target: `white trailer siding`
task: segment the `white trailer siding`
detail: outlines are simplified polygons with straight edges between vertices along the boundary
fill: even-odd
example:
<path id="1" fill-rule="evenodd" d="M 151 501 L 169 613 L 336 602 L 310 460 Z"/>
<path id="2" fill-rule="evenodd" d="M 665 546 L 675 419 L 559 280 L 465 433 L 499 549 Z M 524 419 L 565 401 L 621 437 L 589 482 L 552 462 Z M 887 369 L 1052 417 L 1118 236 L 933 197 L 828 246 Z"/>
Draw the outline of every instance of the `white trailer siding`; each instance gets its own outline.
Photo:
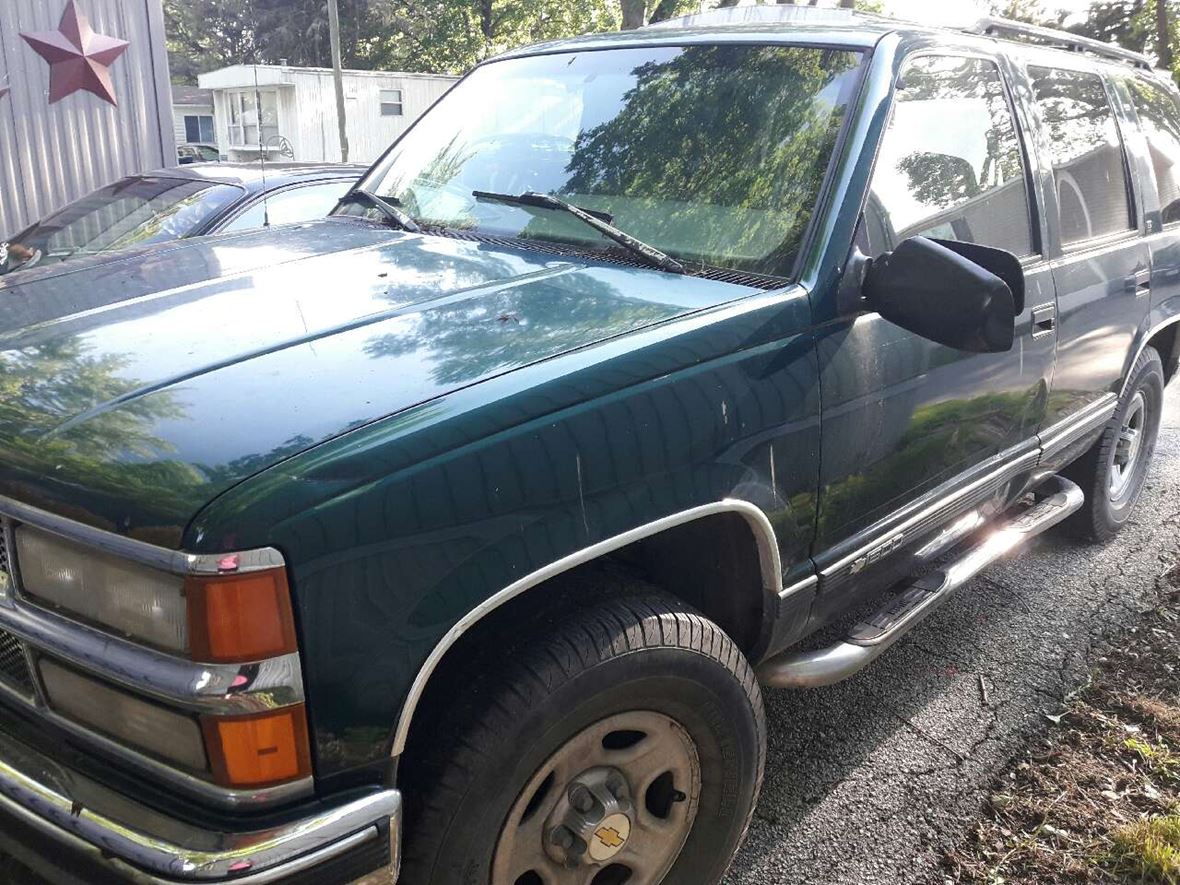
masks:
<path id="1" fill-rule="evenodd" d="M 177 163 L 161 0 L 79 0 L 78 6 L 97 32 L 130 41 L 127 51 L 109 68 L 119 106 L 113 106 L 87 91 L 77 92 L 52 105 L 48 103 L 50 67 L 21 37 L 21 33 L 56 31 L 66 4 L 64 0 L 1 0 L 0 5 L 0 85 L 7 84 L 12 92 L 0 100 L 0 240 L 76 198 L 129 174 Z"/>
<path id="2" fill-rule="evenodd" d="M 234 66 L 200 76 L 200 87 L 213 90 L 219 145 L 234 160 L 249 160 L 259 156 L 258 144 L 235 144 L 230 130 L 233 119 L 231 104 L 242 93 L 273 93 L 277 114 L 276 134 L 287 140 L 297 161 L 338 162 L 342 159 L 339 144 L 335 89 L 331 69 L 261 66 Z M 399 135 L 458 79 L 450 76 L 368 71 L 345 71 L 343 79 L 350 162 L 368 163 L 376 160 Z M 398 116 L 381 115 L 382 90 L 400 90 L 402 114 Z M 268 157 L 277 158 L 277 145 L 267 148 Z"/>

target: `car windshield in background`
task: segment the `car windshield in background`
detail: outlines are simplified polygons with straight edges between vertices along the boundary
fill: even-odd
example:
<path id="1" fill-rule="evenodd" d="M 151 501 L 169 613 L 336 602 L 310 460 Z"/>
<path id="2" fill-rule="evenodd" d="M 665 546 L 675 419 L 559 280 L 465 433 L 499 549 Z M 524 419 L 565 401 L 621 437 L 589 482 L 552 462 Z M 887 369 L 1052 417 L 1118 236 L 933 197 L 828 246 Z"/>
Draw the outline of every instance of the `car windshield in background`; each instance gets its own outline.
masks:
<path id="1" fill-rule="evenodd" d="M 569 213 L 533 203 L 477 199 L 474 191 L 516 196 L 531 192 L 554 195 L 596 215 L 638 240 L 684 262 L 776 275 L 789 274 L 856 82 L 861 58 L 858 52 L 783 45 L 699 45 L 559 53 L 495 61 L 475 70 L 425 115 L 363 182 L 363 187 L 399 207 L 423 225 L 475 231 L 483 235 L 562 243 L 583 249 L 618 252 L 619 246 Z M 372 206 L 357 201 L 340 208 L 342 214 L 377 216 Z"/>
<path id="2" fill-rule="evenodd" d="M 128 178 L 93 193 L 19 234 L 3 247 L 4 255 L 0 255 L 0 275 L 23 268 L 60 261 L 70 257 L 178 239 L 192 234 L 242 196 L 242 190 L 235 187 L 194 180 L 138 176 Z"/>

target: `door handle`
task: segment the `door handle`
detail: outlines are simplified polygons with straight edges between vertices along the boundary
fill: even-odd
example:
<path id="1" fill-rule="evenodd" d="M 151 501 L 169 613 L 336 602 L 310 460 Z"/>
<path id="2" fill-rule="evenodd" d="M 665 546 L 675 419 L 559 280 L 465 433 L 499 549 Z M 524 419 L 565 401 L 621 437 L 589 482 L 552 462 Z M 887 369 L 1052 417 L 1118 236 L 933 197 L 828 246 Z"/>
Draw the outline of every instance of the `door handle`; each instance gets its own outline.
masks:
<path id="1" fill-rule="evenodd" d="M 1149 294 L 1151 287 L 1151 273 L 1149 269 L 1142 269 L 1137 271 L 1126 279 L 1126 290 L 1134 294 L 1137 298 Z"/>
<path id="2" fill-rule="evenodd" d="M 1032 323 L 1031 334 L 1034 339 L 1041 338 L 1053 334 L 1056 326 L 1056 309 L 1054 305 L 1043 305 L 1032 309 L 1031 315 Z"/>

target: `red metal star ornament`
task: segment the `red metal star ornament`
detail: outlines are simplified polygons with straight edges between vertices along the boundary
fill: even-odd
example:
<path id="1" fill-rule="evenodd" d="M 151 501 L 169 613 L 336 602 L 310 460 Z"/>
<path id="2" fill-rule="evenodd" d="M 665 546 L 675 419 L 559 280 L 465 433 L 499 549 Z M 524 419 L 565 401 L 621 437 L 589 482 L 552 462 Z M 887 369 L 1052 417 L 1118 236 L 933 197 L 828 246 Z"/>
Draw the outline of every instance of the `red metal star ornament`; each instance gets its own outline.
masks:
<path id="1" fill-rule="evenodd" d="M 108 68 L 128 49 L 130 42 L 95 33 L 84 13 L 79 11 L 74 0 L 69 0 L 62 15 L 58 31 L 37 33 L 22 33 L 21 37 L 50 65 L 50 86 L 49 103 L 55 103 L 77 91 L 88 91 L 113 105 L 118 105 Z"/>

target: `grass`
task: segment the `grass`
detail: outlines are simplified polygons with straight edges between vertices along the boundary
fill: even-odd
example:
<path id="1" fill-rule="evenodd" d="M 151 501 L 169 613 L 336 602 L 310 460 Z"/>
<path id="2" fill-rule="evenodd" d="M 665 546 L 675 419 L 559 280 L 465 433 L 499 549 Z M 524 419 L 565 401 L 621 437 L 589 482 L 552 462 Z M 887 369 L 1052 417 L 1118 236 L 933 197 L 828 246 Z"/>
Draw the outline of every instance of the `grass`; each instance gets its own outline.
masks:
<path id="1" fill-rule="evenodd" d="M 945 853 L 935 883 L 986 885 L 1180 885 L 1180 571 L 1179 567 L 1161 578 L 1162 604 L 1110 644 L 1092 672 L 1090 685 L 1069 699 L 1061 714 L 1048 717 L 1054 724 L 1047 733 L 1027 746 L 998 778 L 987 806 L 969 834 Z"/>
<path id="2" fill-rule="evenodd" d="M 1180 885 L 1180 813 L 1135 822 L 1119 828 L 1113 835 L 1113 847 L 1109 863 L 1113 871 L 1124 877 L 1129 877 L 1145 882 L 1157 882 L 1169 885 Z"/>

